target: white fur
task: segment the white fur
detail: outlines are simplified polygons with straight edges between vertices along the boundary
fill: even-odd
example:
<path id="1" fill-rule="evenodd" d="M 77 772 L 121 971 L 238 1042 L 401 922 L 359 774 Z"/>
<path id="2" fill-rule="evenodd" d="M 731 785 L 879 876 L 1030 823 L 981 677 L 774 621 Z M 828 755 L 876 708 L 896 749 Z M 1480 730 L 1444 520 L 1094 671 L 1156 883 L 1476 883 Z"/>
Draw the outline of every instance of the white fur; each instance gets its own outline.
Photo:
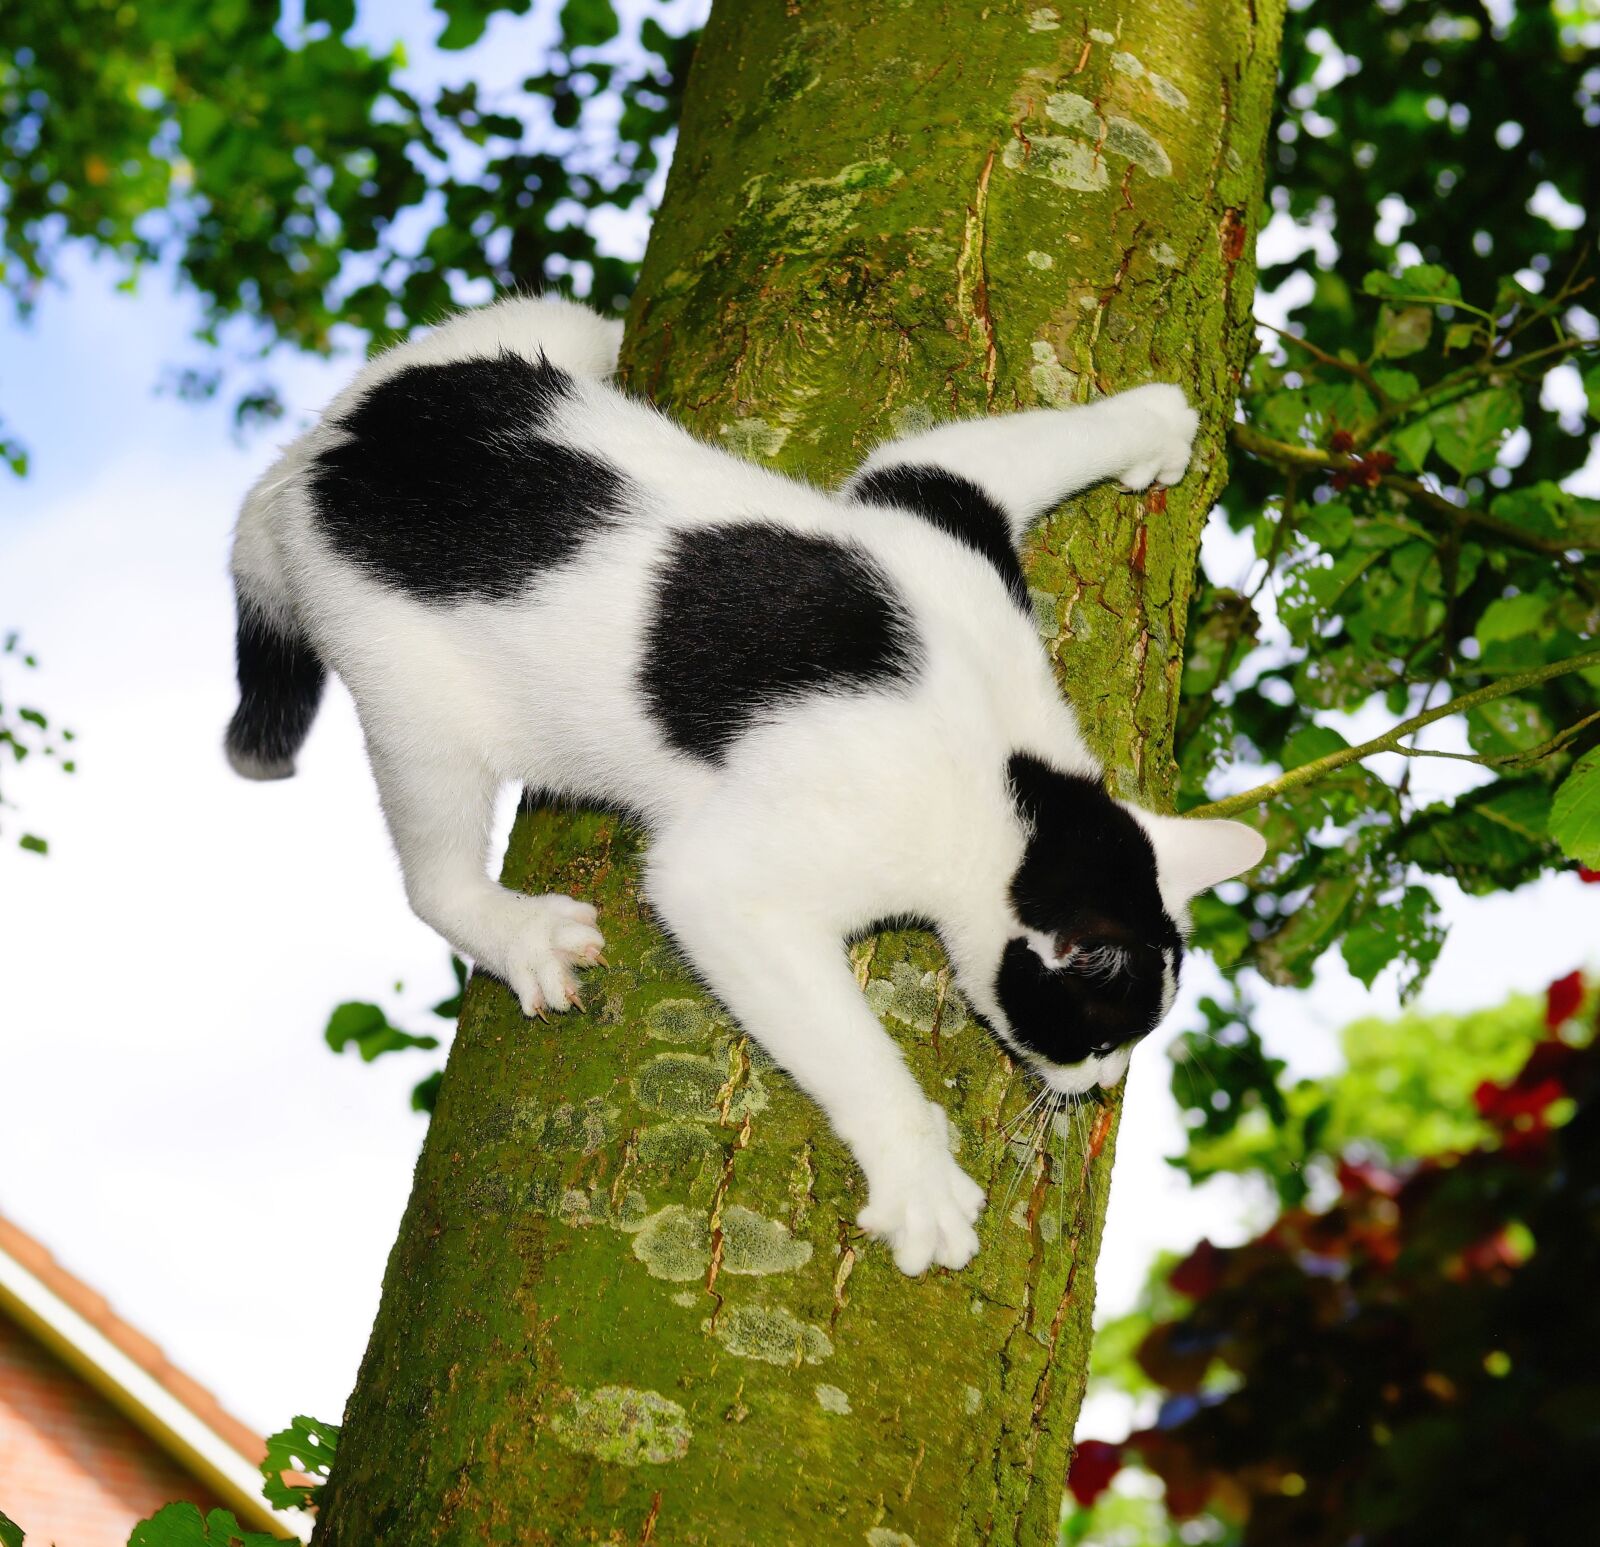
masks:
<path id="1" fill-rule="evenodd" d="M 526 898 L 500 888 L 485 872 L 495 792 L 509 782 L 637 810 L 654 836 L 645 880 L 650 900 L 725 1005 L 819 1104 L 860 1161 L 870 1193 L 859 1222 L 889 1243 L 904 1272 L 969 1261 L 983 1195 L 952 1157 L 944 1110 L 928 1101 L 856 987 L 842 942 L 888 915 L 935 918 L 966 996 L 1005 1035 L 992 977 L 1006 940 L 1021 932 L 1007 896 L 1026 838 L 1004 784 L 1008 754 L 1027 748 L 1066 771 L 1100 775 L 1032 626 L 986 561 L 907 512 L 855 504 L 726 456 L 602 382 L 614 367 L 619 327 L 567 302 L 516 300 L 465 315 L 372 361 L 330 408 L 328 419 L 290 445 L 246 500 L 233 559 L 242 590 L 274 615 L 291 617 L 353 694 L 413 908 L 458 948 L 511 984 L 526 1012 L 561 1011 L 575 990 L 572 970 L 599 954 L 593 910 L 568 898 Z M 332 553 L 318 535 L 302 479 L 310 459 L 340 433 L 328 423 L 374 383 L 408 363 L 448 361 L 503 349 L 539 354 L 586 379 L 560 413 L 559 436 L 618 465 L 647 493 L 642 507 L 592 538 L 554 581 L 510 601 L 424 605 L 378 585 Z M 849 537 L 876 556 L 904 594 L 927 655 L 913 686 L 806 697 L 743 734 L 720 767 L 673 750 L 643 709 L 636 681 L 653 566 L 673 529 L 757 515 L 804 532 Z M 947 425 L 873 452 L 867 470 L 903 460 L 938 464 L 972 479 L 1002 502 L 1017 534 L 1050 503 L 1108 476 L 1133 487 L 1182 477 L 1197 421 L 1176 387 L 1153 385 L 1082 408 Z M 1057 1089 L 1082 1089 L 1122 1077 L 1127 1049 L 1046 1076 Z"/>

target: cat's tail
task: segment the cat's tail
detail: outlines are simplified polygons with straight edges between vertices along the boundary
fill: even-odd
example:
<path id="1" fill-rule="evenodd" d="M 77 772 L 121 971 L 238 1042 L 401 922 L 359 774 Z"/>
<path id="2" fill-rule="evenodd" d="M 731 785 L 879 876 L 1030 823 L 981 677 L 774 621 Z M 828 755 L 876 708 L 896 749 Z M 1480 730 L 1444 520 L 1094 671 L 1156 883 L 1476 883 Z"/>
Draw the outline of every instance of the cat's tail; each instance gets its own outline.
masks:
<path id="1" fill-rule="evenodd" d="M 312 725 L 325 684 L 326 670 L 295 618 L 272 531 L 271 498 L 283 481 L 270 473 L 247 497 L 236 533 L 232 563 L 237 608 L 236 657 L 239 702 L 227 728 L 224 747 L 230 764 L 239 775 L 256 781 L 286 778 L 294 773 L 294 760 Z"/>

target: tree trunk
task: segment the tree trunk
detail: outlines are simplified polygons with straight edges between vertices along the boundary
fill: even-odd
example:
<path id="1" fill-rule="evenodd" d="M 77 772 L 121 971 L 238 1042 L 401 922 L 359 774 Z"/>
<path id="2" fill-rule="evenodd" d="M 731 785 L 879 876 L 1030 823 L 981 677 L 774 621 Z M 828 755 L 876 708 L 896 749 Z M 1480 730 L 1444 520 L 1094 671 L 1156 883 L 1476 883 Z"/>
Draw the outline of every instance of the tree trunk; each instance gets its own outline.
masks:
<path id="1" fill-rule="evenodd" d="M 863 1187 L 821 1115 L 708 1000 L 652 926 L 637 887 L 640 834 L 609 816 L 525 813 L 514 832 L 504 879 L 531 891 L 566 890 L 599 904 L 612 965 L 587 979 L 590 1014 L 528 1024 L 498 982 L 473 980 L 321 1514 L 321 1547 L 410 1547 L 423 1543 L 902 1544 L 1053 1542 L 1082 1384 L 1117 1107 L 1089 1104 L 1069 1132 L 1011 1143 L 1001 1129 L 1028 1101 L 1028 1083 L 966 1015 L 929 936 L 891 933 L 855 948 L 858 975 L 926 1090 L 949 1107 L 965 1165 L 991 1194 L 974 1265 L 910 1282 L 853 1225 Z M 1258 206 L 1282 0 L 1152 0 L 1144 6 L 867 0 L 722 0 L 695 62 L 678 151 L 631 320 L 625 360 L 630 382 L 727 450 L 824 482 L 842 477 L 877 437 L 941 417 L 1076 402 L 1149 380 L 1181 382 L 1204 413 L 1194 470 L 1171 495 L 1095 492 L 1048 522 L 1028 554 L 1041 631 L 1119 792 L 1166 801 L 1182 638 L 1201 525 L 1224 475 L 1223 438 L 1249 336 L 1251 217 Z"/>

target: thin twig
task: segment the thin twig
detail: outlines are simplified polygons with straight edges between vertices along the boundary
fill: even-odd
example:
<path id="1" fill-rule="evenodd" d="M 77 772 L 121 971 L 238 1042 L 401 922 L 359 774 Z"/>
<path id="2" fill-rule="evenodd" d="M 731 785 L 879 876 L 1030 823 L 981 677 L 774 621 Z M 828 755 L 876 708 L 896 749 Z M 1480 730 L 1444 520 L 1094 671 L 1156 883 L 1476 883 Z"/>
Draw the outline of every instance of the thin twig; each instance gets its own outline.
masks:
<path id="1" fill-rule="evenodd" d="M 1479 688 L 1400 723 L 1382 735 L 1357 746 L 1344 748 L 1296 768 L 1259 786 L 1190 811 L 1185 815 L 1202 818 L 1227 817 L 1325 777 L 1338 769 L 1381 752 L 1402 751 L 1399 742 L 1428 724 L 1572 672 L 1600 666 L 1600 648 L 1568 659 L 1523 672 Z"/>

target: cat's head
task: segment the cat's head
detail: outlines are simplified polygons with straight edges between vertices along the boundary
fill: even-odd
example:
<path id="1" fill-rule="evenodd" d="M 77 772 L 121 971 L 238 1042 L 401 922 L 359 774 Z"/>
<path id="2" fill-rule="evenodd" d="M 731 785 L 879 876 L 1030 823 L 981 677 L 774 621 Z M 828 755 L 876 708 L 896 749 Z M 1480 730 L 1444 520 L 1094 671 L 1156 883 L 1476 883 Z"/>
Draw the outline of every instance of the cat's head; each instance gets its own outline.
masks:
<path id="1" fill-rule="evenodd" d="M 996 1029 L 1002 1041 L 1056 1090 L 1074 1092 L 1116 1083 L 1124 1074 L 1134 1044 L 1152 1030 L 1172 1006 L 1181 969 L 1189 902 L 1196 894 L 1254 867 L 1264 854 L 1265 842 L 1255 830 L 1230 820 L 1182 820 L 1141 810 L 1114 799 L 1093 779 L 1063 774 L 1034 757 L 1019 753 L 1008 764 L 1013 799 L 1027 832 L 1025 853 L 1010 885 L 1011 931 L 998 966 L 993 992 L 1004 1017 Z"/>

